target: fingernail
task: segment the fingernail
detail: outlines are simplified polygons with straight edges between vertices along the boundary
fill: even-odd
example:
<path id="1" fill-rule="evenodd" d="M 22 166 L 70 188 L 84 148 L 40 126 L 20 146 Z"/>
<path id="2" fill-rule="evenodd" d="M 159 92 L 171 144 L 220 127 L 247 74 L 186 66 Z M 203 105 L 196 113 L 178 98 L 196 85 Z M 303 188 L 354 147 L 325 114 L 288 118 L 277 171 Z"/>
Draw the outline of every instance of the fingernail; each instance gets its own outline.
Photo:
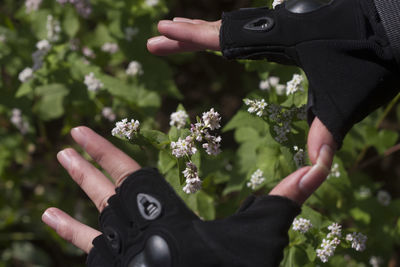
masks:
<path id="1" fill-rule="evenodd" d="M 58 218 L 52 211 L 46 210 L 44 214 L 42 216 L 42 221 L 46 223 L 47 225 L 56 230 L 57 230 L 58 225 L 59 221 Z"/>
<path id="2" fill-rule="evenodd" d="M 169 20 L 163 20 L 159 21 L 159 25 L 158 23 L 159 26 L 164 25 L 169 25 L 175 23 L 173 21 Z"/>
<path id="3" fill-rule="evenodd" d="M 147 43 L 150 44 L 155 44 L 160 42 L 165 38 L 161 36 L 156 36 L 158 37 L 155 37 L 148 39 Z"/>
<path id="4" fill-rule="evenodd" d="M 186 22 L 191 23 L 192 21 L 191 19 L 179 17 L 176 17 L 172 19 L 174 20 L 172 21 L 177 22 Z"/>
<path id="5" fill-rule="evenodd" d="M 329 170 L 325 167 L 319 164 L 316 164 L 302 177 L 299 183 L 299 186 L 300 190 L 304 192 L 305 194 L 310 195 L 319 187 L 326 178 L 329 173 Z"/>
<path id="6" fill-rule="evenodd" d="M 80 127 L 76 127 L 71 130 L 71 134 L 75 141 L 79 144 L 84 148 L 86 144 L 86 136 L 82 129 Z"/>
<path id="7" fill-rule="evenodd" d="M 64 150 L 59 152 L 58 151 L 57 158 L 63 167 L 68 170 L 70 167 L 71 163 L 71 159 L 67 152 Z"/>
<path id="8" fill-rule="evenodd" d="M 325 144 L 321 146 L 317 160 L 317 165 L 321 165 L 325 167 L 326 169 L 330 170 L 332 163 L 334 151 L 333 152 L 332 148 L 328 145 Z"/>

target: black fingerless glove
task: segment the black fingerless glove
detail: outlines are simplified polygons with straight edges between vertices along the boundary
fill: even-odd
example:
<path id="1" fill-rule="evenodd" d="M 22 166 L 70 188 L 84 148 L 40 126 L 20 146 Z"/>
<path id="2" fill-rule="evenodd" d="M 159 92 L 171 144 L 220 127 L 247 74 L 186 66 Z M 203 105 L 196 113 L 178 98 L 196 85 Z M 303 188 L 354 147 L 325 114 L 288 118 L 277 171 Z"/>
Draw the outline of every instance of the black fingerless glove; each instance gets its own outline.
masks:
<path id="1" fill-rule="evenodd" d="M 300 207 L 291 200 L 277 196 L 249 197 L 237 213 L 226 219 L 211 221 L 202 221 L 187 207 L 161 175 L 154 169 L 147 168 L 138 171 L 129 176 L 117 190 L 115 195 L 108 200 L 109 204 L 100 215 L 100 226 L 103 234 L 94 239 L 92 248 L 87 259 L 87 266 L 94 267 L 113 266 L 136 267 L 247 267 L 278 266 L 283 256 L 283 249 L 288 243 L 288 236 L 287 232 L 293 220 L 300 212 Z"/>
<path id="2" fill-rule="evenodd" d="M 396 95 L 400 86 L 400 2 L 396 0 L 375 0 L 384 6 L 391 2 L 392 12 L 388 21 L 380 17 L 380 13 L 387 13 L 381 8 L 377 10 L 372 0 L 289 0 L 272 10 L 265 8 L 245 9 L 223 14 L 220 36 L 220 44 L 223 55 L 230 59 L 265 59 L 284 64 L 297 65 L 305 71 L 309 81 L 308 118 L 310 124 L 316 115 L 331 132 L 339 147 L 344 137 L 351 127 L 374 110 L 388 101 Z M 386 25 L 392 25 L 391 35 Z M 397 29 L 397 35 L 392 34 Z"/>

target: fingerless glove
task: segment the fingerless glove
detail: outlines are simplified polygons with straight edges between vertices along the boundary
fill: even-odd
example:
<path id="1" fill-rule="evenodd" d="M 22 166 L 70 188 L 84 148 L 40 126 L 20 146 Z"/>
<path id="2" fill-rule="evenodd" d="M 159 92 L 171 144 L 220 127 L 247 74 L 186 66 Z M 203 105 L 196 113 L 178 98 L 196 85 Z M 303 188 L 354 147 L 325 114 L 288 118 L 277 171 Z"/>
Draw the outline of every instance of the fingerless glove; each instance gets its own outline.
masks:
<path id="1" fill-rule="evenodd" d="M 145 168 L 138 171 L 129 176 L 116 191 L 116 194 L 109 199 L 109 204 L 100 215 L 100 226 L 102 234 L 93 240 L 94 246 L 88 255 L 87 266 L 92 267 L 114 266 L 131 267 L 257 267 L 265 266 L 270 267 L 278 266 L 283 256 L 283 249 L 288 243 L 288 230 L 293 220 L 300 212 L 300 207 L 289 199 L 277 196 L 249 197 L 235 214 L 228 218 L 212 221 L 203 221 L 191 211 L 187 207 L 156 169 Z"/>
<path id="2" fill-rule="evenodd" d="M 389 40 L 384 25 L 373 0 L 288 0 L 274 9 L 260 8 L 244 9 L 223 14 L 220 35 L 220 44 L 223 55 L 229 59 L 265 59 L 283 64 L 296 65 L 303 69 L 309 79 L 308 116 L 310 124 L 316 115 L 331 132 L 339 147 L 344 137 L 351 127 L 377 108 L 392 99 L 397 93 L 400 86 L 400 77 L 399 64 L 396 60 L 396 54 L 400 56 L 400 45 Z M 398 12 L 391 21 L 396 22 L 397 36 L 400 41 L 400 13 Z M 387 1 L 400 8 L 397 0 L 375 0 L 375 2 Z"/>

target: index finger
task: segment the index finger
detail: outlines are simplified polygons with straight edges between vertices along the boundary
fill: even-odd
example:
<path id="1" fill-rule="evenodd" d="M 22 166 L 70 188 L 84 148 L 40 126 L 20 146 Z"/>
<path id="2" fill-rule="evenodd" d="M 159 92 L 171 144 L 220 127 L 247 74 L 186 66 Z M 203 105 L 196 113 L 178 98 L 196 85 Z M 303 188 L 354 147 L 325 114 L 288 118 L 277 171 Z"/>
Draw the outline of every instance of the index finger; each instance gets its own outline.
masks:
<path id="1" fill-rule="evenodd" d="M 107 140 L 96 133 L 88 127 L 81 126 L 72 129 L 71 134 L 74 140 L 97 162 L 112 178 L 118 187 L 126 177 L 140 168 L 140 165 L 134 160 L 116 147 Z"/>

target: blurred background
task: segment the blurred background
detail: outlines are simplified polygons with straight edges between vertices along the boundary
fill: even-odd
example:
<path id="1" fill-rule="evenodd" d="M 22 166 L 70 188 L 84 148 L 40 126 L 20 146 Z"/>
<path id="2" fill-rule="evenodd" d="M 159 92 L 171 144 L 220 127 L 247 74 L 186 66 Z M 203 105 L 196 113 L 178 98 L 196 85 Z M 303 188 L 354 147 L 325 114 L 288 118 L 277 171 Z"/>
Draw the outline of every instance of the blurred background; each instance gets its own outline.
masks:
<path id="1" fill-rule="evenodd" d="M 272 74 L 287 82 L 298 69 L 264 62 L 253 64 L 228 61 L 216 53 L 206 52 L 170 56 L 162 58 L 151 55 L 146 49 L 146 42 L 149 37 L 157 35 L 156 25 L 159 19 L 170 19 L 176 16 L 218 21 L 222 12 L 244 7 L 270 5 L 270 1 L 232 0 L 73 0 L 1 0 L 0 8 L 0 266 L 84 266 L 86 255 L 58 237 L 53 231 L 41 222 L 41 215 L 47 207 L 54 206 L 62 209 L 81 221 L 96 228 L 97 212 L 95 207 L 57 162 L 56 155 L 59 150 L 71 146 L 81 151 L 72 141 L 68 131 L 79 125 L 89 126 L 135 158 L 142 165 L 158 166 L 158 151 L 150 149 L 144 151 L 137 147 L 112 137 L 110 133 L 116 121 L 126 117 L 139 119 L 144 127 L 168 131 L 170 115 L 181 102 L 192 118 L 213 107 L 220 112 L 225 125 L 242 107 L 243 99 L 252 92 L 259 90 L 259 82 Z M 347 193 L 351 194 L 365 184 L 371 189 L 370 198 L 374 199 L 378 189 L 386 191 L 393 200 L 400 196 L 400 157 L 398 141 L 400 108 L 396 101 L 369 117 L 359 128 L 354 130 L 339 155 L 340 170 L 356 182 L 347 184 Z M 390 211 L 383 210 L 390 215 L 384 227 L 378 221 L 374 225 L 382 226 L 372 246 L 377 252 L 380 242 L 386 242 L 379 251 L 384 263 L 380 266 L 400 266 L 398 260 L 400 233 L 400 203 L 393 201 Z M 219 187 L 212 192 L 219 196 L 213 199 L 216 209 L 214 217 L 222 217 L 233 212 L 237 204 L 228 207 L 217 203 L 226 203 L 232 195 L 221 193 Z M 332 211 L 332 218 L 344 219 L 339 214 L 347 212 L 346 205 L 338 204 L 340 197 L 334 196 L 332 208 L 327 203 L 326 210 L 311 198 L 310 205 L 315 204 L 320 212 L 327 215 Z M 223 150 L 236 152 L 241 145 L 234 131 L 225 131 L 223 135 Z M 362 212 L 352 209 L 352 220 L 357 221 L 367 229 L 375 211 L 361 208 Z M 100 90 L 88 90 L 84 81 L 87 74 L 93 72 L 105 87 Z M 351 266 L 369 266 L 370 254 Z M 133 60 L 141 65 L 132 69 L 130 74 L 126 71 Z M 285 266 L 304 266 L 299 263 L 290 265 L 287 261 Z M 219 186 L 223 188 L 227 181 L 223 180 Z M 229 162 L 234 161 L 226 156 Z"/>

